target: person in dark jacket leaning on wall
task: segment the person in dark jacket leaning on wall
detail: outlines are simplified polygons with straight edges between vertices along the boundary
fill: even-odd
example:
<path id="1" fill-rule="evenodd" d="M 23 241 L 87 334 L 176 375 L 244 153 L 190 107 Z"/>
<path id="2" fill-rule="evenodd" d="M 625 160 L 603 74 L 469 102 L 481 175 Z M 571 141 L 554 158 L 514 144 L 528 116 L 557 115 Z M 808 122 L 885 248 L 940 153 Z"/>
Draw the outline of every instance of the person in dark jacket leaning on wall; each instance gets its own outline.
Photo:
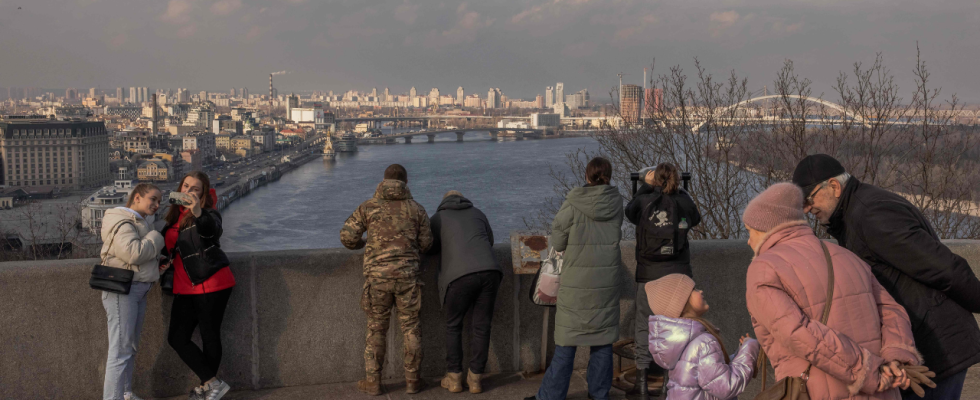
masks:
<path id="1" fill-rule="evenodd" d="M 792 181 L 802 188 L 806 197 L 804 210 L 814 216 L 840 244 L 861 257 L 870 265 L 877 280 L 908 312 L 916 345 L 924 357 L 924 364 L 937 374 L 935 390 L 926 388 L 926 399 L 959 399 L 968 368 L 980 361 L 980 329 L 972 313 L 980 313 L 980 283 L 965 259 L 951 252 L 941 241 L 921 211 L 900 195 L 861 182 L 847 174 L 843 166 L 830 155 L 816 154 L 805 158 L 797 165 Z M 910 391 L 905 391 L 904 398 L 918 398 Z"/>
<path id="2" fill-rule="evenodd" d="M 636 314 L 634 326 L 635 357 L 637 373 L 634 388 L 628 392 L 628 398 L 645 400 L 649 398 L 647 391 L 647 373 L 652 371 L 656 375 L 663 375 L 662 369 L 654 362 L 648 346 L 648 320 L 652 314 L 644 284 L 672 274 L 681 274 L 694 278 L 690 263 L 690 249 L 687 236 L 690 230 L 700 223 L 701 216 L 692 198 L 680 185 L 680 175 L 677 167 L 669 163 L 662 163 L 644 176 L 644 182 L 624 209 L 626 218 L 636 226 L 636 256 L 637 264 L 635 280 L 638 284 L 636 295 Z"/>
<path id="3" fill-rule="evenodd" d="M 502 271 L 493 253 L 493 233 L 486 216 L 458 191 L 449 191 L 444 197 L 431 221 L 433 240 L 432 253 L 442 253 L 438 279 L 440 299 L 446 312 L 447 324 L 447 374 L 440 384 L 454 394 L 463 391 L 462 360 L 463 355 L 462 340 L 463 320 L 468 310 L 472 310 L 471 358 L 466 380 L 470 393 L 482 393 L 480 381 L 487 362 L 489 349 L 491 324 L 496 296 L 502 279 Z"/>

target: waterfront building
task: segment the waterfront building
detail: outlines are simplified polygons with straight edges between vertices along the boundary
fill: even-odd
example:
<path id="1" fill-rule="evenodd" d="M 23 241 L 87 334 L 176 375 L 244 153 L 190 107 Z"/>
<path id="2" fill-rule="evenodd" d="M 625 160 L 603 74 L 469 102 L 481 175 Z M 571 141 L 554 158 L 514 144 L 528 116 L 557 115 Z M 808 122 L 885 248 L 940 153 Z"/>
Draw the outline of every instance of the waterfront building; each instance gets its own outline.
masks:
<path id="1" fill-rule="evenodd" d="M 244 149 L 249 149 L 250 152 L 253 145 L 253 141 L 251 136 L 237 136 L 239 137 L 234 137 L 230 139 L 231 143 L 231 148 L 235 150 Z"/>
<path id="2" fill-rule="evenodd" d="M 536 129 L 542 129 L 555 128 L 559 127 L 561 122 L 559 114 L 551 113 L 535 113 L 531 115 L 531 121 L 530 126 Z"/>
<path id="3" fill-rule="evenodd" d="M 29 188 L 46 186 L 71 190 L 100 185 L 111 181 L 112 176 L 109 167 L 109 134 L 103 122 L 74 121 L 61 121 L 44 119 L 12 118 L 0 119 L 0 184 L 12 188 Z"/>
<path id="4" fill-rule="evenodd" d="M 563 83 L 559 81 L 556 85 L 555 90 L 555 100 L 553 100 L 557 103 L 563 102 L 565 101 L 564 88 Z"/>
<path id="5" fill-rule="evenodd" d="M 482 101 L 478 94 L 473 94 L 465 98 L 464 107 L 469 108 L 482 108 Z"/>
<path id="6" fill-rule="evenodd" d="M 620 112 L 624 123 L 629 124 L 637 124 L 641 115 L 641 105 L 643 93 L 642 87 L 631 84 L 622 85 L 622 90 Z"/>
<path id="7" fill-rule="evenodd" d="M 456 104 L 460 106 L 464 106 L 465 97 L 464 88 L 461 86 L 459 86 L 456 93 Z"/>
<path id="8" fill-rule="evenodd" d="M 662 89 L 658 88 L 649 88 L 645 90 L 644 104 L 644 108 L 645 118 L 652 114 L 662 107 L 663 95 Z"/>
<path id="9" fill-rule="evenodd" d="M 545 107 L 550 108 L 552 108 L 554 103 L 554 89 L 551 85 L 546 87 L 545 96 Z"/>

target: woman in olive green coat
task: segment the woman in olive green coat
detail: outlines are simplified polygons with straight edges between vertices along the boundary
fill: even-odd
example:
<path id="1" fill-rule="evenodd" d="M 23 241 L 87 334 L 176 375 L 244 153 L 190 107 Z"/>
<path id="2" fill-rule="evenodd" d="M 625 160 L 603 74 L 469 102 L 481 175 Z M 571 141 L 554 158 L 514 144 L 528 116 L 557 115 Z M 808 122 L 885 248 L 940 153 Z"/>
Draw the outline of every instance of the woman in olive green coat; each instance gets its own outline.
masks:
<path id="1" fill-rule="evenodd" d="M 623 220 L 623 200 L 617 188 L 609 185 L 612 169 L 608 160 L 598 157 L 589 162 L 586 170 L 588 186 L 572 189 L 554 219 L 550 241 L 556 251 L 565 251 L 555 321 L 555 353 L 535 399 L 542 400 L 565 399 L 573 367 L 576 346 L 589 346 L 591 350 L 587 376 L 589 395 L 596 400 L 608 399 L 613 373 L 612 344 L 619 339 L 620 299 L 623 266 L 620 249 L 621 231 Z"/>

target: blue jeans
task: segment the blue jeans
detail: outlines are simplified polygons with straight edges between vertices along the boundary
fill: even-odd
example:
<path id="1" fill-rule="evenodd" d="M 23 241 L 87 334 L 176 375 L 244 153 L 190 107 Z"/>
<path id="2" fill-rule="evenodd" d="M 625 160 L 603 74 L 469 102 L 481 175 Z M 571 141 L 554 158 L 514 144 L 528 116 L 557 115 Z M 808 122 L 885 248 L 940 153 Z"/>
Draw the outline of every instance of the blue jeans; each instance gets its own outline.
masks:
<path id="1" fill-rule="evenodd" d="M 124 400 L 124 393 L 132 393 L 132 378 L 135 362 L 137 349 L 145 315 L 147 294 L 153 283 L 143 282 L 132 282 L 130 293 L 126 295 L 102 292 L 102 301 L 107 314 L 109 343 L 103 394 L 103 400 Z"/>
<path id="2" fill-rule="evenodd" d="M 545 374 L 537 395 L 537 400 L 562 400 L 566 398 L 573 370 L 576 348 L 556 345 L 553 359 Z M 587 371 L 588 392 L 593 400 L 608 400 L 613 376 L 613 359 L 612 344 L 600 346 L 591 346 L 590 351 L 590 358 Z"/>
<path id="3" fill-rule="evenodd" d="M 925 396 L 921 400 L 958 400 L 960 399 L 967 373 L 967 369 L 940 381 L 936 381 L 936 388 L 930 388 L 923 386 L 925 392 Z M 905 390 L 902 394 L 904 400 L 912 400 L 910 399 L 920 400 L 920 398 L 911 390 Z"/>

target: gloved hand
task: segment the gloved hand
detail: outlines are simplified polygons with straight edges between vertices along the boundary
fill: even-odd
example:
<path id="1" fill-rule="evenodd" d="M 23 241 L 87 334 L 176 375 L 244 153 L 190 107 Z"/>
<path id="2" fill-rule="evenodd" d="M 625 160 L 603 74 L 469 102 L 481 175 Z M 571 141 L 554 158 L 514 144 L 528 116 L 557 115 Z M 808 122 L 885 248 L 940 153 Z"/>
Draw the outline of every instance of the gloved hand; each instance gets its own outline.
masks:
<path id="1" fill-rule="evenodd" d="M 933 378 L 937 375 L 925 366 L 920 366 L 902 365 L 901 367 L 912 381 L 910 386 L 914 393 L 920 397 L 924 397 L 925 393 L 922 385 L 932 388 L 936 388 L 936 384 L 929 378 Z"/>

